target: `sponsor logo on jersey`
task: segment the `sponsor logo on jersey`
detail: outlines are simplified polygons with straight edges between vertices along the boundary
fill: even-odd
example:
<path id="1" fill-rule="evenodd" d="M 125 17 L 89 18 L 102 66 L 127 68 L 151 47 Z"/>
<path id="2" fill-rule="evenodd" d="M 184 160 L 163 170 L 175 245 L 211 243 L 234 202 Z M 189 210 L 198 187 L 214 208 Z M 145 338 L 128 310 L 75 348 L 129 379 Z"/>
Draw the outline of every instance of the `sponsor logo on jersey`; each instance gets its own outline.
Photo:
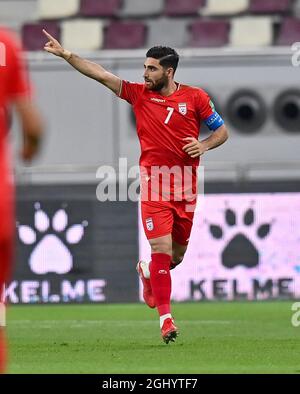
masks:
<path id="1" fill-rule="evenodd" d="M 147 218 L 146 221 L 146 227 L 148 231 L 152 231 L 154 228 L 154 226 L 152 218 Z"/>
<path id="2" fill-rule="evenodd" d="M 164 103 L 166 100 L 153 97 L 149 99 L 152 101 L 158 102 L 161 103 L 159 102 Z"/>
<path id="3" fill-rule="evenodd" d="M 187 113 L 187 104 L 185 103 L 179 103 L 178 106 L 179 111 L 182 115 L 186 115 Z"/>

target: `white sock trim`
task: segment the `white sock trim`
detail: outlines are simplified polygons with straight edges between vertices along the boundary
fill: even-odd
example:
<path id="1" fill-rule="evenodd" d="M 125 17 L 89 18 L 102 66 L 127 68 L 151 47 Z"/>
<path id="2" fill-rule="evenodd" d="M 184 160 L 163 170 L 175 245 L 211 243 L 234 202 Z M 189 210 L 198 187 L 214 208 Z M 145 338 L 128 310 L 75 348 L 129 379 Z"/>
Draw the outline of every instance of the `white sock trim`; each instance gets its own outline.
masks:
<path id="1" fill-rule="evenodd" d="M 163 314 L 165 315 L 160 316 L 160 328 L 162 328 L 163 324 L 165 320 L 165 319 L 170 318 L 172 318 L 172 316 L 169 312 L 168 314 Z"/>

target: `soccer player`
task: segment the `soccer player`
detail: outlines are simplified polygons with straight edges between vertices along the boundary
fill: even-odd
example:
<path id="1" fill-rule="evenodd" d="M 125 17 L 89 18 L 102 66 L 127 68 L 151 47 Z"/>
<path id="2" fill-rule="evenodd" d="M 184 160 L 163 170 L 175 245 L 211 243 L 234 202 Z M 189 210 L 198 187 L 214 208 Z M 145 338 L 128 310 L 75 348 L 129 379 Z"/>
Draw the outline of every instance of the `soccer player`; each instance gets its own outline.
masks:
<path id="1" fill-rule="evenodd" d="M 4 334 L 5 318 L 5 311 L 2 296 L 4 284 L 8 281 L 10 272 L 12 267 L 13 251 L 13 243 L 15 223 L 14 216 L 14 192 L 13 181 L 10 166 L 10 157 L 8 147 L 8 141 L 9 105 L 14 104 L 20 119 L 23 131 L 23 143 L 22 158 L 26 161 L 31 160 L 38 151 L 39 144 L 42 131 L 42 123 L 41 118 L 30 96 L 30 85 L 25 63 L 23 59 L 21 47 L 13 34 L 6 29 L 0 27 L 0 372 L 4 372 L 6 355 Z"/>
<path id="2" fill-rule="evenodd" d="M 151 262 L 138 262 L 137 269 L 144 285 L 143 297 L 148 306 L 157 308 L 160 318 L 161 334 L 164 342 L 175 341 L 178 331 L 171 314 L 170 304 L 171 288 L 170 270 L 182 262 L 187 247 L 192 225 L 196 199 L 194 191 L 197 182 L 196 171 L 199 164 L 199 157 L 208 150 L 216 148 L 227 140 L 228 134 L 224 121 L 215 110 L 209 96 L 201 89 L 180 84 L 173 79 L 179 60 L 177 52 L 173 48 L 159 46 L 148 49 L 144 66 L 144 83 L 132 83 L 121 79 L 106 70 L 100 65 L 84 59 L 62 47 L 58 41 L 45 31 L 48 41 L 43 48 L 48 52 L 63 58 L 78 71 L 104 85 L 132 105 L 136 117 L 137 131 L 141 147 L 140 165 L 142 198 L 141 209 L 143 226 L 151 247 Z M 175 174 L 169 185 L 169 199 L 164 198 L 164 184 L 156 168 L 165 166 L 168 170 L 174 167 L 190 174 L 191 184 L 182 188 L 183 199 L 176 199 Z M 201 121 L 204 121 L 213 132 L 209 137 L 202 141 L 198 140 Z M 146 193 L 149 198 L 143 198 Z"/>

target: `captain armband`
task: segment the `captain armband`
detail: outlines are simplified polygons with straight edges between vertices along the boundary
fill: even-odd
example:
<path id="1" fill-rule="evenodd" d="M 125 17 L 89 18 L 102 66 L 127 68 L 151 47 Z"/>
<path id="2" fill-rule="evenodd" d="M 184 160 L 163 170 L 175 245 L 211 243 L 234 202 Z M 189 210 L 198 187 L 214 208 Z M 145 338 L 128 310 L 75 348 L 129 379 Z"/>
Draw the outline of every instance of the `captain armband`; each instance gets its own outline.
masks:
<path id="1" fill-rule="evenodd" d="M 208 118 L 204 120 L 205 123 L 210 130 L 214 131 L 224 124 L 224 122 L 221 116 L 216 112 L 213 113 L 213 114 L 208 117 Z"/>

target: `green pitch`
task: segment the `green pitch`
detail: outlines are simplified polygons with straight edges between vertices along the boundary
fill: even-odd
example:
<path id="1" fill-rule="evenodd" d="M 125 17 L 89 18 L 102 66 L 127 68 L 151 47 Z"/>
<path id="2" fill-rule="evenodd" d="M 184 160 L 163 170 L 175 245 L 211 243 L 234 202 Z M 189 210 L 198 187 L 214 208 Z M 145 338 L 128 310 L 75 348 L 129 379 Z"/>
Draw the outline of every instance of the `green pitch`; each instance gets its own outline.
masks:
<path id="1" fill-rule="evenodd" d="M 141 304 L 57 306 L 10 306 L 8 313 L 8 332 L 10 344 L 10 373 L 155 373 L 300 373 L 300 327 L 293 327 L 291 323 L 292 312 L 291 308 L 292 302 L 262 302 L 244 303 L 202 303 L 174 304 L 173 311 L 180 333 L 176 343 L 164 344 L 161 340 L 156 312 Z"/>

